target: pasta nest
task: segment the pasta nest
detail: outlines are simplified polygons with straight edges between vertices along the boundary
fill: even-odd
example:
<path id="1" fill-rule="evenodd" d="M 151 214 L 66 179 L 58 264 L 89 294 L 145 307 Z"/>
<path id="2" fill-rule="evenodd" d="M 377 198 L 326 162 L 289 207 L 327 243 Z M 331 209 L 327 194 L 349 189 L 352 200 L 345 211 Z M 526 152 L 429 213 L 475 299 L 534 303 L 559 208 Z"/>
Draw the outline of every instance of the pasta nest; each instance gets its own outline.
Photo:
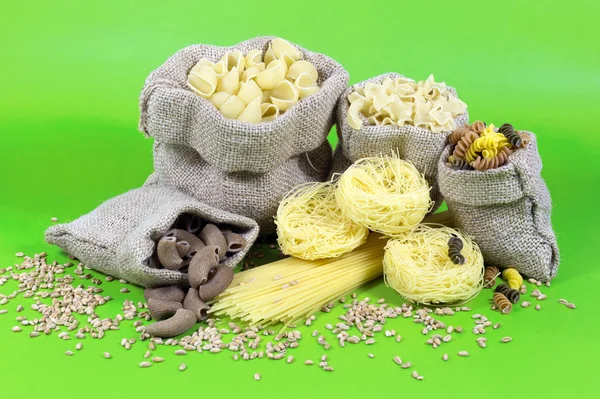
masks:
<path id="1" fill-rule="evenodd" d="M 338 187 L 336 191 L 336 199 L 345 216 L 373 231 L 379 232 L 386 235 L 394 236 L 411 231 L 418 225 L 432 208 L 434 203 L 430 197 L 430 187 L 423 176 L 412 163 L 401 159 L 395 154 L 385 157 L 371 157 L 359 159 L 343 173 L 338 182 Z"/>
<path id="2" fill-rule="evenodd" d="M 383 264 L 384 280 L 387 285 L 395 290 L 404 298 L 415 303 L 427 305 L 464 303 L 477 296 L 483 287 L 484 265 L 483 257 L 477 245 L 466 233 L 447 227 L 431 227 L 427 225 L 420 225 L 412 232 L 403 236 L 389 241 L 386 246 Z M 465 260 L 464 264 L 454 264 L 448 255 L 448 241 L 453 235 L 459 237 L 464 243 L 461 253 Z"/>
<path id="3" fill-rule="evenodd" d="M 283 253 L 299 258 L 309 260 L 338 257 L 351 251 L 364 243 L 369 232 L 367 228 L 354 222 L 343 214 L 336 201 L 335 194 L 335 184 L 326 182 L 324 183 L 306 183 L 296 187 L 285 196 L 278 208 L 275 223 L 277 227 L 278 243 Z"/>

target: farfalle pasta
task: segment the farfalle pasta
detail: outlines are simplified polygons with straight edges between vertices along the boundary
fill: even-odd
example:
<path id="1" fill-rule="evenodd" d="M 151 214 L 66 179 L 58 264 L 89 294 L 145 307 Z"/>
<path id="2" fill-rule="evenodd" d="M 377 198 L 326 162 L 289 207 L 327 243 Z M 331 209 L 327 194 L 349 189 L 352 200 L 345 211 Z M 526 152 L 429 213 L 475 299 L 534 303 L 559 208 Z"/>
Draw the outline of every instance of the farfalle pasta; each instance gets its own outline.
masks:
<path id="1" fill-rule="evenodd" d="M 264 54 L 260 49 L 249 50 L 245 55 L 240 50 L 226 52 L 218 62 L 214 63 L 207 59 L 202 59 L 190 70 L 187 80 L 187 85 L 191 91 L 211 102 L 227 118 L 251 123 L 270 122 L 289 109 L 302 99 L 316 93 L 319 89 L 318 81 L 319 75 L 316 66 L 303 58 L 303 54 L 289 42 L 279 38 L 274 38 Z"/>
<path id="2" fill-rule="evenodd" d="M 347 97 L 350 104 L 347 118 L 350 126 L 360 131 L 365 119 L 371 125 L 402 125 L 407 124 L 426 129 L 436 133 L 452 130 L 456 127 L 454 118 L 459 115 L 464 114 L 466 110 L 466 104 L 456 97 L 451 95 L 445 83 L 435 82 L 434 76 L 430 75 L 427 80 L 418 82 L 402 77 L 392 79 L 386 76 L 381 83 L 368 83 L 363 87 L 358 87 Z M 353 102 L 360 100 L 360 105 L 352 107 Z"/>

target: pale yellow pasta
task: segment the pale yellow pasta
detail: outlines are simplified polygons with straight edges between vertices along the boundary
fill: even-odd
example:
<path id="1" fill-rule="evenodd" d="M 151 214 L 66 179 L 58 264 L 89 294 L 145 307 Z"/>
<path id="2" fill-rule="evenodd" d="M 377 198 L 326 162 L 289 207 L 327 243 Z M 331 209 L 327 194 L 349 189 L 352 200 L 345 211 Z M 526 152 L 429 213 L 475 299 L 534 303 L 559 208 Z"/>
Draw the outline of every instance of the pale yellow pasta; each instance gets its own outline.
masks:
<path id="1" fill-rule="evenodd" d="M 213 65 L 213 70 L 216 74 L 219 77 L 223 77 L 228 72 L 226 62 L 222 60 Z"/>
<path id="2" fill-rule="evenodd" d="M 280 38 L 276 38 L 271 41 L 270 47 L 275 57 L 275 58 L 279 58 L 282 54 L 286 54 L 295 60 L 299 60 L 302 58 L 302 54 L 299 50 L 286 40 Z"/>
<path id="3" fill-rule="evenodd" d="M 207 59 L 203 58 L 194 65 L 190 72 L 192 72 L 198 69 L 202 66 L 208 66 L 212 68 L 214 67 L 214 63 Z"/>
<path id="4" fill-rule="evenodd" d="M 231 119 L 235 119 L 242 113 L 245 108 L 245 103 L 235 95 L 232 95 L 219 109 L 222 114 L 227 118 Z"/>
<path id="5" fill-rule="evenodd" d="M 246 65 L 246 60 L 244 55 L 239 51 L 228 52 L 227 63 L 227 68 L 229 72 L 234 68 L 236 68 L 240 76 L 243 72 Z"/>
<path id="6" fill-rule="evenodd" d="M 293 63 L 289 68 L 287 74 L 288 77 L 294 80 L 296 80 L 300 75 L 304 73 L 309 75 L 315 83 L 318 79 L 318 74 L 317 70 L 313 64 L 305 60 L 300 60 Z"/>
<path id="7" fill-rule="evenodd" d="M 279 109 L 276 105 L 269 103 L 262 103 L 261 105 L 262 119 L 263 122 L 267 122 L 273 120 L 278 117 L 280 113 Z"/>
<path id="8" fill-rule="evenodd" d="M 266 65 L 268 65 L 277 58 L 273 52 L 271 45 L 269 45 L 266 51 L 263 59 Z"/>
<path id="9" fill-rule="evenodd" d="M 256 124 L 261 122 L 262 116 L 261 103 L 261 99 L 257 97 L 251 102 L 250 102 L 238 117 L 238 120 Z"/>
<path id="10" fill-rule="evenodd" d="M 254 80 L 250 80 L 242 83 L 238 92 L 237 96 L 247 105 L 254 100 L 258 98 L 262 100 L 262 91 Z"/>
<path id="11" fill-rule="evenodd" d="M 362 98 L 358 98 L 350 104 L 348 111 L 348 122 L 351 127 L 358 130 L 362 127 L 363 122 L 361 116 L 364 110 L 368 109 L 372 105 L 371 101 L 363 97 Z"/>
<path id="12" fill-rule="evenodd" d="M 261 72 L 265 69 L 264 63 L 260 64 L 263 65 L 262 70 L 260 66 L 253 66 L 247 69 L 243 72 L 242 78 L 242 82 L 246 82 L 252 79 L 253 79 Z"/>
<path id="13" fill-rule="evenodd" d="M 245 58 L 246 62 L 246 66 L 247 68 L 256 67 L 260 67 L 261 64 L 264 65 L 264 63 L 262 59 L 262 51 L 258 49 L 254 49 L 256 50 L 252 50 L 246 54 Z"/>
<path id="14" fill-rule="evenodd" d="M 265 103 L 271 103 L 271 90 L 263 90 L 262 93 L 262 102 Z"/>
<path id="15" fill-rule="evenodd" d="M 369 82 L 362 87 L 356 87 L 348 97 L 351 109 L 354 102 L 360 101 L 360 105 L 356 106 L 369 123 L 375 125 L 402 125 L 407 124 L 429 130 L 436 133 L 456 129 L 454 117 L 465 113 L 466 105 L 451 94 L 445 83 L 435 82 L 432 74 L 425 81 L 415 82 L 409 79 L 399 77 L 394 79 L 384 78 L 380 84 Z M 362 125 L 358 122 L 356 110 L 350 112 L 350 108 L 347 117 L 348 123 L 355 129 Z M 372 103 L 368 108 L 363 109 L 364 101 L 359 100 L 364 97 Z"/>
<path id="16" fill-rule="evenodd" d="M 291 65 L 295 63 L 295 60 L 287 54 L 285 53 L 278 57 L 278 59 L 282 64 L 285 68 L 286 73 Z"/>
<path id="17" fill-rule="evenodd" d="M 207 99 L 215 106 L 215 107 L 219 109 L 232 95 L 230 93 L 224 92 L 217 92 Z"/>
<path id="18" fill-rule="evenodd" d="M 306 73 L 301 73 L 297 78 L 294 83 L 298 91 L 300 99 L 304 98 L 312 94 L 316 93 L 319 89 L 317 82 L 310 76 Z"/>
<path id="19" fill-rule="evenodd" d="M 195 68 L 189 73 L 187 83 L 189 88 L 197 94 L 202 97 L 206 98 L 212 95 L 215 91 L 217 87 L 218 78 L 210 66 L 204 65 L 200 65 L 199 67 Z"/>
<path id="20" fill-rule="evenodd" d="M 282 80 L 271 92 L 271 101 L 275 106 L 276 104 L 281 111 L 285 111 L 298 102 L 299 96 L 298 90 L 294 84 L 287 80 Z"/>
<path id="21" fill-rule="evenodd" d="M 217 91 L 226 92 L 232 94 L 237 94 L 239 87 L 239 75 L 236 67 L 234 67 L 222 77 L 218 80 Z"/>
<path id="22" fill-rule="evenodd" d="M 264 90 L 272 90 L 284 79 L 285 75 L 285 68 L 280 60 L 274 60 L 268 64 L 265 70 L 259 73 L 255 78 L 258 85 Z"/>

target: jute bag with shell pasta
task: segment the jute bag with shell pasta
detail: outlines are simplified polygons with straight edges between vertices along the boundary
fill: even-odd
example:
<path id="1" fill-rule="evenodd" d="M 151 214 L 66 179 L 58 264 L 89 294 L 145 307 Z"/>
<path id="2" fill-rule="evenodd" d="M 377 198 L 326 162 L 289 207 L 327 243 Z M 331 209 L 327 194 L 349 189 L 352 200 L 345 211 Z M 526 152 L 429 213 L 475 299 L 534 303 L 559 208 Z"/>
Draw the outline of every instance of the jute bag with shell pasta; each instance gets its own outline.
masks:
<path id="1" fill-rule="evenodd" d="M 183 214 L 196 215 L 202 222 L 227 226 L 244 237 L 247 243 L 245 249 L 226 258 L 223 264 L 233 268 L 243 258 L 258 235 L 258 226 L 253 220 L 209 206 L 175 189 L 148 183 L 146 187 L 135 189 L 107 201 L 94 210 L 70 223 L 52 226 L 46 232 L 46 240 L 51 244 L 57 245 L 94 269 L 118 278 L 123 278 L 133 283 L 146 287 L 180 284 L 185 285 L 188 280 L 188 275 L 177 270 L 160 269 L 152 267 L 149 261 L 154 251 L 157 240 L 170 230 L 179 216 Z"/>
<path id="2" fill-rule="evenodd" d="M 341 96 L 337 110 L 337 130 L 339 141 L 334 158 L 334 173 L 341 173 L 352 163 L 362 158 L 389 154 L 393 151 L 397 152 L 401 159 L 412 162 L 415 166 L 425 177 L 431 187 L 431 196 L 438 208 L 442 201 L 437 182 L 437 168 L 439 158 L 446 144 L 446 137 L 451 131 L 436 133 L 426 129 L 406 124 L 398 126 L 392 125 L 370 125 L 365 118 L 363 125 L 358 131 L 348 124 L 348 111 L 350 104 L 348 97 L 357 87 L 363 87 L 368 83 L 381 84 L 385 78 L 395 79 L 404 77 L 396 73 L 387 73 L 361 82 L 348 88 Z M 466 112 L 454 118 L 456 126 L 461 126 L 468 122 L 468 113 Z M 451 97 L 457 97 L 456 90 L 451 87 L 447 87 Z"/>
<path id="3" fill-rule="evenodd" d="M 523 132 L 532 138 L 525 148 L 516 150 L 510 155 L 506 164 L 498 168 L 484 171 L 470 170 L 456 170 L 446 165 L 446 160 L 450 154 L 451 146 L 446 148 L 439 161 L 439 185 L 455 224 L 469 234 L 479 246 L 487 263 L 500 267 L 513 267 L 526 276 L 545 282 L 553 278 L 556 274 L 559 262 L 559 253 L 550 218 L 552 204 L 549 192 L 541 175 L 542 163 L 538 153 L 536 137 L 531 133 Z"/>
<path id="4" fill-rule="evenodd" d="M 279 202 L 290 189 L 303 182 L 324 180 L 329 172 L 331 160 L 331 148 L 326 138 L 334 122 L 335 109 L 339 96 L 347 88 L 348 75 L 342 66 L 327 56 L 296 47 L 307 61 L 317 68 L 319 91 L 303 99 L 273 121 L 255 124 L 226 118 L 207 100 L 198 96 L 188 89 L 186 83 L 189 70 L 202 58 L 216 63 L 228 51 L 239 51 L 243 53 L 257 49 L 266 51 L 273 37 L 258 37 L 231 47 L 217 47 L 209 45 L 194 45 L 177 52 L 147 78 L 140 100 L 141 115 L 140 130 L 155 138 L 154 155 L 155 174 L 150 178 L 150 182 L 175 187 L 200 200 L 224 210 L 252 218 L 258 222 L 262 234 L 274 231 L 273 219 Z"/>

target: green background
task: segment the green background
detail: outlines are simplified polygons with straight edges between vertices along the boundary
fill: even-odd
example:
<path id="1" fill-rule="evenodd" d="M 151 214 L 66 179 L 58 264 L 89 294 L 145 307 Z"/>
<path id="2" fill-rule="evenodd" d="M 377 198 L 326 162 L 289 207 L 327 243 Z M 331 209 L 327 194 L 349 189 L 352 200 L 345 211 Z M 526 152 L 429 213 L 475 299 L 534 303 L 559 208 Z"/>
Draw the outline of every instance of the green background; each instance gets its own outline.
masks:
<path id="1" fill-rule="evenodd" d="M 119 346 L 121 338 L 137 336 L 130 325 L 99 340 L 86 339 L 84 350 L 69 358 L 62 354 L 76 344 L 52 336 L 33 339 L 12 332 L 16 303 L 30 304 L 25 299 L 3 306 L 11 311 L 0 317 L 0 397 L 107 397 L 154 397 L 194 395 L 289 397 L 394 397 L 410 394 L 456 397 L 522 395 L 591 397 L 600 352 L 595 338 L 599 322 L 597 307 L 599 219 L 594 205 L 600 184 L 598 169 L 599 144 L 597 120 L 600 88 L 599 1 L 490 2 L 428 1 L 331 2 L 310 0 L 286 2 L 230 1 L 117 1 L 35 1 L 1 2 L 0 15 L 0 267 L 16 263 L 15 252 L 48 252 L 52 259 L 67 260 L 63 253 L 44 243 L 43 233 L 53 215 L 64 221 L 72 220 L 109 198 L 140 185 L 152 171 L 151 142 L 137 132 L 138 94 L 148 73 L 181 47 L 196 43 L 231 45 L 258 35 L 277 35 L 338 60 L 349 71 L 352 83 L 392 70 L 420 80 L 431 74 L 455 87 L 468 106 L 471 118 L 500 124 L 507 121 L 538 134 L 545 177 L 554 201 L 553 222 L 561 251 L 562 264 L 541 311 L 518 308 L 506 317 L 489 311 L 489 290 L 470 305 L 504 326 L 488 334 L 489 347 L 477 348 L 467 314 L 445 320 L 468 330 L 437 351 L 425 346 L 418 326 L 405 319 L 388 323 L 406 338 L 400 344 L 381 338 L 375 346 L 334 347 L 329 354 L 335 373 L 301 365 L 301 361 L 323 354 L 306 327 L 302 346 L 291 353 L 299 360 L 292 365 L 266 360 L 234 363 L 227 354 L 187 356 L 188 371 L 177 372 L 178 359 L 163 347 L 158 353 L 168 360 L 145 371 L 137 367 L 144 349 L 141 345 L 128 352 Z M 115 316 L 124 298 L 142 299 L 140 289 L 121 295 L 119 282 L 102 286 L 116 300 L 100 314 Z M 372 298 L 385 297 L 398 305 L 402 300 L 380 281 L 366 288 Z M 418 382 L 391 362 L 395 354 L 411 362 L 426 380 Z M 315 323 L 320 330 L 342 312 L 338 309 Z M 577 310 L 569 310 L 555 303 L 561 297 L 577 303 Z M 12 282 L 0 288 L 0 293 L 8 294 L 16 287 Z M 471 358 L 456 358 L 457 350 L 469 350 Z M 509 345 L 497 343 L 506 334 L 515 339 Z M 439 359 L 445 351 L 453 358 L 446 364 Z M 113 360 L 102 359 L 104 350 L 113 352 Z M 261 382 L 253 381 L 255 371 L 263 374 Z"/>

